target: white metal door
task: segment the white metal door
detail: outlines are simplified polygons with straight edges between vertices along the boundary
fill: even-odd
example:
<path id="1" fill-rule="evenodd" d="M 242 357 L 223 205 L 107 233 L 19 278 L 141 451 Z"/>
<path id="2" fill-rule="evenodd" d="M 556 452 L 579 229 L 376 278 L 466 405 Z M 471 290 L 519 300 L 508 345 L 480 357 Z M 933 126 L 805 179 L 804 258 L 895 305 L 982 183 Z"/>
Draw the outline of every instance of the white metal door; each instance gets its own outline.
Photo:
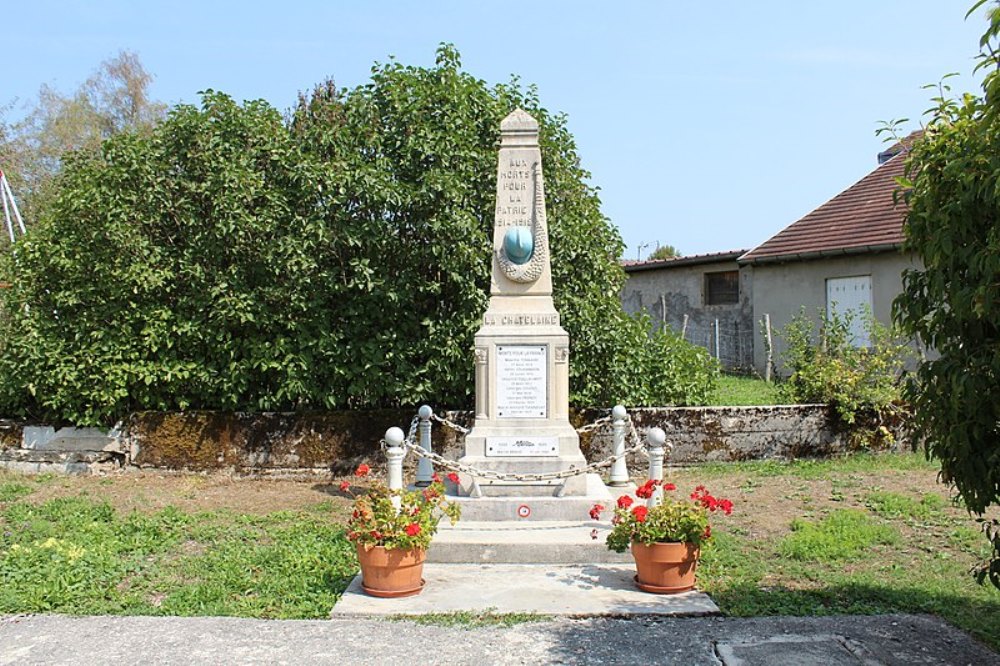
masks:
<path id="1" fill-rule="evenodd" d="M 871 312 L 872 305 L 871 290 L 871 275 L 837 278 L 830 278 L 826 280 L 826 288 L 827 316 L 831 317 L 835 313 L 842 316 L 850 312 L 853 316 L 850 329 L 852 337 L 852 344 L 857 347 L 865 347 L 870 345 L 869 336 L 865 326 L 865 319 Z"/>

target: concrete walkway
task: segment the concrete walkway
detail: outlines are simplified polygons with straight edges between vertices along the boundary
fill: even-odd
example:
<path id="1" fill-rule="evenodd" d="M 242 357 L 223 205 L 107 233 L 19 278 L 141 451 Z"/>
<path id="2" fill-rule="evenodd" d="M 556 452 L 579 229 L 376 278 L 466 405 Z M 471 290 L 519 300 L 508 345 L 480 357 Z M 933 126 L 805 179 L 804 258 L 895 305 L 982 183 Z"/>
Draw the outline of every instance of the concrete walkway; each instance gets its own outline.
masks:
<path id="1" fill-rule="evenodd" d="M 1000 657 L 958 630 L 931 616 L 895 616 L 811 618 L 699 618 L 565 619 L 480 629 L 428 626 L 402 620 L 267 621 L 230 618 L 185 618 L 22 616 L 0 618 L 0 664 L 277 664 L 476 664 L 674 664 L 744 666 L 793 664 L 797 665 L 854 666 L 934 664 L 987 666 L 1000 665 Z"/>

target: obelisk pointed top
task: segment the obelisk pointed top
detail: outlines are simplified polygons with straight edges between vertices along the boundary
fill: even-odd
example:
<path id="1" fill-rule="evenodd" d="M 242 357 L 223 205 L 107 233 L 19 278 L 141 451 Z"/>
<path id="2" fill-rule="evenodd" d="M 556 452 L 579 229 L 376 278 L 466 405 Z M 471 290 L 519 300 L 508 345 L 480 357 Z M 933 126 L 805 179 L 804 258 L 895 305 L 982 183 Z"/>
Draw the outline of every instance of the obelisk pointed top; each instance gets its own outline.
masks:
<path id="1" fill-rule="evenodd" d="M 501 145 L 536 146 L 539 129 L 538 122 L 529 114 L 522 109 L 517 108 L 501 121 Z"/>

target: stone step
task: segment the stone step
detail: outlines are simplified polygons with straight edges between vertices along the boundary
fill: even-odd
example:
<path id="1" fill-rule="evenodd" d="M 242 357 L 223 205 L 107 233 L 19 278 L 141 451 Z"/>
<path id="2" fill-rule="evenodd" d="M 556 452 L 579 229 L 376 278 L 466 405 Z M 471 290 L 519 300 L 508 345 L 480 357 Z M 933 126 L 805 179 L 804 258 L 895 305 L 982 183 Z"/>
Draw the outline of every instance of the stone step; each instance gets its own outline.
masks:
<path id="1" fill-rule="evenodd" d="M 389 616 L 455 612 L 530 613 L 573 617 L 606 616 L 620 617 L 657 615 L 684 616 L 718 615 L 720 610 L 706 594 L 697 590 L 673 595 L 650 594 L 639 590 L 634 583 L 635 564 L 516 565 L 512 564 L 441 564 L 427 563 L 424 568 L 425 587 L 420 595 L 392 599 L 374 598 L 363 593 L 360 574 L 356 576 L 332 611 L 332 618 Z"/>
<path id="2" fill-rule="evenodd" d="M 470 497 L 449 495 L 449 500 L 458 503 L 462 509 L 462 522 L 471 521 L 515 521 L 519 522 L 560 521 L 581 522 L 588 519 L 590 509 L 597 503 L 609 508 L 620 494 L 634 490 L 634 485 L 618 488 L 608 488 L 597 474 L 586 474 L 586 495 L 564 497 L 542 496 Z"/>
<path id="3" fill-rule="evenodd" d="M 427 561 L 437 563 L 513 563 L 536 564 L 586 564 L 632 562 L 630 552 L 618 553 L 606 549 L 605 539 L 612 526 L 606 522 L 592 521 L 486 521 L 462 520 L 453 526 L 443 522 L 428 551 Z M 596 539 L 591 536 L 596 529 Z"/>

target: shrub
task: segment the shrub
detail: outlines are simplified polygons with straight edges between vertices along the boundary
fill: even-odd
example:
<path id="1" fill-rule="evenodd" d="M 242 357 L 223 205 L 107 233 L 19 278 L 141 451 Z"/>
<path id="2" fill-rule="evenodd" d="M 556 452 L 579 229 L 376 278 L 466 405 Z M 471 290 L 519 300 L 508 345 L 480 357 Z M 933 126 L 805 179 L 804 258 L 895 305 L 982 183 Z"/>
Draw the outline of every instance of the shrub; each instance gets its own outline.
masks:
<path id="1" fill-rule="evenodd" d="M 907 349 L 894 332 L 877 321 L 869 312 L 862 315 L 865 330 L 869 338 L 869 347 L 855 346 L 850 332 L 856 315 L 851 312 L 822 317 L 818 331 L 803 309 L 779 334 L 787 345 L 782 359 L 792 375 L 780 386 L 783 399 L 797 403 L 825 403 L 832 406 L 842 425 L 848 428 L 852 445 L 863 448 L 891 444 L 894 440 L 893 429 L 900 421 L 902 391 L 900 385 Z"/>

